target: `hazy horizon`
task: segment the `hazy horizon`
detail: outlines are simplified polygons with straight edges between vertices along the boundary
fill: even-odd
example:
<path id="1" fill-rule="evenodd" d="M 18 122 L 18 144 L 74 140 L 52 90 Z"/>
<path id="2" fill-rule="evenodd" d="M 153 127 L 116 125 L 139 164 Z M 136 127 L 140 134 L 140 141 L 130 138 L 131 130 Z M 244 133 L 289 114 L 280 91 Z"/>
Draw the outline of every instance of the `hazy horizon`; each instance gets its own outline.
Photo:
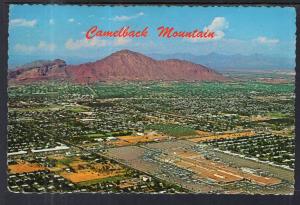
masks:
<path id="1" fill-rule="evenodd" d="M 188 59 L 194 57 L 194 58 L 201 57 L 217 56 L 228 57 L 236 57 L 240 56 L 245 57 L 256 57 L 254 56 L 273 58 L 280 58 L 285 60 L 285 63 L 289 63 L 292 65 L 291 66 L 279 68 L 275 68 L 273 69 L 291 70 L 295 69 L 295 59 L 290 58 L 286 58 L 279 56 L 274 56 L 266 55 L 261 53 L 257 53 L 245 55 L 239 54 L 227 54 L 215 52 L 212 52 L 207 54 L 201 55 L 197 55 L 190 53 L 187 52 L 183 53 L 177 52 L 173 52 L 175 53 L 169 53 L 165 54 L 161 53 L 141 53 L 157 60 L 163 60 L 168 59 L 177 58 L 181 60 L 186 60 L 190 61 L 194 63 L 201 64 L 201 62 L 195 62 L 195 60 Z M 25 55 L 21 56 L 18 56 L 19 62 L 17 63 L 8 65 L 8 68 L 11 70 L 36 61 L 43 61 L 59 59 L 64 60 L 69 65 L 73 65 L 87 63 L 92 62 L 103 59 L 104 58 L 110 55 L 115 52 L 122 50 L 130 50 L 125 48 L 123 49 L 117 50 L 110 53 L 109 54 L 97 57 L 89 58 L 81 58 L 66 56 L 49 56 L 49 58 L 43 58 L 43 56 L 29 56 L 32 58 L 27 58 L 29 57 Z M 183 57 L 179 58 L 176 56 L 179 56 L 182 55 L 182 56 Z M 217 66 L 216 70 L 221 70 Z M 132 51 L 137 52 L 139 51 L 132 50 Z M 263 67 L 262 65 L 262 69 L 267 69 Z M 242 67 L 241 67 L 240 69 L 246 69 Z M 255 69 L 255 67 L 252 68 Z"/>

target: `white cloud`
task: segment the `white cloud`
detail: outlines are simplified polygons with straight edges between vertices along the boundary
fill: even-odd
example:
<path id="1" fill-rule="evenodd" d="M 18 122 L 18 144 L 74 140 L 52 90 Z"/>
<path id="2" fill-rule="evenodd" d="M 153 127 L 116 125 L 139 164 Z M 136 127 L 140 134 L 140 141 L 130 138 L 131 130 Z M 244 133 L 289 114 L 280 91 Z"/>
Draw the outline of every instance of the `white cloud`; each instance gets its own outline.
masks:
<path id="1" fill-rule="evenodd" d="M 96 47 L 94 48 L 102 47 L 107 45 L 107 42 L 104 40 L 99 39 L 95 38 L 90 40 L 85 39 L 85 38 L 77 40 L 74 40 L 71 38 L 67 40 L 65 44 L 65 47 L 70 50 L 77 50 L 83 48 L 89 48 Z"/>
<path id="2" fill-rule="evenodd" d="M 54 43 L 48 43 L 44 41 L 40 41 L 37 47 L 37 49 L 43 51 L 47 51 L 51 52 L 55 50 L 56 46 Z"/>
<path id="3" fill-rule="evenodd" d="M 107 40 L 94 38 L 90 40 L 88 40 L 85 38 L 77 40 L 73 40 L 72 37 L 65 42 L 65 47 L 70 50 L 78 50 L 84 48 L 98 48 L 106 46 L 123 46 L 131 42 L 131 39 L 123 38 L 116 38 L 113 40 Z"/>
<path id="4" fill-rule="evenodd" d="M 123 15 L 121 16 L 116 16 L 112 18 L 109 18 L 109 20 L 114 21 L 126 21 L 140 17 L 144 15 L 144 13 L 142 12 L 140 12 L 136 14 L 131 16 L 127 16 Z"/>
<path id="5" fill-rule="evenodd" d="M 37 24 L 37 20 L 36 19 L 30 20 L 25 19 L 21 18 L 17 19 L 13 19 L 10 21 L 10 25 L 12 26 L 29 27 L 33 27 Z"/>
<path id="6" fill-rule="evenodd" d="M 25 52 L 32 53 L 35 49 L 35 47 L 33 46 L 21 44 L 16 44 L 14 48 L 14 50 L 18 52 L 23 52 L 21 53 Z"/>
<path id="7" fill-rule="evenodd" d="M 68 21 L 70 23 L 74 23 L 78 25 L 81 25 L 81 22 L 76 21 L 74 18 L 69 18 Z"/>
<path id="8" fill-rule="evenodd" d="M 113 45 L 116 46 L 120 46 L 125 45 L 131 42 L 131 39 L 125 38 L 117 38 L 113 41 Z"/>
<path id="9" fill-rule="evenodd" d="M 214 31 L 227 29 L 229 27 L 229 23 L 227 21 L 224 17 L 215 17 L 212 22 L 207 28 Z"/>
<path id="10" fill-rule="evenodd" d="M 210 25 L 204 27 L 203 31 L 209 31 L 207 30 L 214 32 L 215 35 L 214 38 L 210 39 L 211 38 L 194 38 L 188 39 L 188 41 L 193 42 L 201 42 L 210 41 L 219 40 L 224 38 L 225 34 L 224 30 L 228 28 L 229 26 L 229 22 L 225 19 L 227 18 L 221 17 L 215 17 L 211 23 Z"/>
<path id="11" fill-rule="evenodd" d="M 40 41 L 37 45 L 32 45 L 20 44 L 16 44 L 14 47 L 15 51 L 23 53 L 42 52 L 52 52 L 56 49 L 56 45 L 52 43 L 48 43 L 44 41 Z"/>
<path id="12" fill-rule="evenodd" d="M 54 19 L 49 19 L 49 23 L 50 25 L 54 25 L 55 23 Z"/>
<path id="13" fill-rule="evenodd" d="M 278 39 L 274 39 L 268 38 L 264 36 L 261 36 L 255 39 L 253 39 L 253 41 L 260 44 L 269 45 L 274 45 L 279 43 L 279 40 Z"/>
<path id="14" fill-rule="evenodd" d="M 210 25 L 204 28 L 204 31 L 209 30 L 215 32 L 215 36 L 214 40 L 221 39 L 225 36 L 224 30 L 228 28 L 229 26 L 229 24 L 227 20 L 223 17 L 215 17 Z"/>

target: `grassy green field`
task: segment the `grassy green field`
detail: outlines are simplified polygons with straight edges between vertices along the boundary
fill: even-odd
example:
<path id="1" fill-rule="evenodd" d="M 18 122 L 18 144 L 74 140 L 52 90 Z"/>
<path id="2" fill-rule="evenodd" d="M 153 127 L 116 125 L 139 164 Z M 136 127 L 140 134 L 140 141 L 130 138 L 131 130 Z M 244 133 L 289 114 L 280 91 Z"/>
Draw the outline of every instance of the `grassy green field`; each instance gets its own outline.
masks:
<path id="1" fill-rule="evenodd" d="M 170 136 L 180 137 L 183 136 L 189 136 L 194 135 L 196 134 L 195 130 L 189 127 L 181 125 L 173 124 L 154 124 L 146 127 L 146 129 L 157 131 Z"/>

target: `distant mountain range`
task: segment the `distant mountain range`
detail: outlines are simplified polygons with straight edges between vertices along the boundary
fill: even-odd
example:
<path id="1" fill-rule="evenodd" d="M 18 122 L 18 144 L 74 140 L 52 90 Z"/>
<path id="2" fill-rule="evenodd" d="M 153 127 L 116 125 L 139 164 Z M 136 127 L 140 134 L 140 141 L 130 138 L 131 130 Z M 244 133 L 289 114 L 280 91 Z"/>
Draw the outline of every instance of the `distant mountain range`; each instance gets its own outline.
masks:
<path id="1" fill-rule="evenodd" d="M 20 66 L 9 72 L 8 77 L 10 83 L 29 83 L 52 80 L 65 81 L 82 84 L 89 83 L 94 83 L 103 81 L 107 82 L 130 81 L 202 81 L 224 81 L 228 79 L 223 75 L 205 66 L 184 60 L 173 59 L 169 60 L 154 60 L 154 59 L 139 53 L 128 50 L 120 50 L 100 60 L 93 62 L 76 65 L 67 65 L 65 61 L 58 59 L 51 61 L 35 61 L 31 63 Z"/>
<path id="2" fill-rule="evenodd" d="M 185 60 L 190 61 L 194 63 L 201 63 L 202 65 L 216 69 L 220 71 L 233 70 L 271 70 L 269 69 L 278 70 L 287 70 L 295 68 L 295 60 L 283 57 L 278 57 L 268 56 L 260 54 L 246 55 L 242 55 L 238 54 L 234 55 L 225 55 L 216 53 L 212 53 L 205 55 L 196 55 L 185 53 L 176 53 L 174 54 L 167 54 L 169 55 L 161 54 L 149 54 L 149 56 L 154 58 L 158 60 L 171 59 L 175 58 L 176 59 Z"/>

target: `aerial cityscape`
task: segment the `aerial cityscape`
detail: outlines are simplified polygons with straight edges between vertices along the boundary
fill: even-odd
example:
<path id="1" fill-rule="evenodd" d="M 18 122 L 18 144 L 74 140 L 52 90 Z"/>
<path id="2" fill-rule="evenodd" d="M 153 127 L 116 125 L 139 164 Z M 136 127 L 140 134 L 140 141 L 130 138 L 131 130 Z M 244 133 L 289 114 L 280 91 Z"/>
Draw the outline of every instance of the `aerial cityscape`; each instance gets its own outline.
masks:
<path id="1" fill-rule="evenodd" d="M 8 179 L 8 189 L 14 193 L 55 192 L 151 193 L 276 194 L 292 194 L 294 190 L 295 146 L 295 73 L 293 65 L 293 54 L 282 54 L 278 65 L 267 61 L 276 57 L 266 57 L 262 67 L 257 67 L 263 60 L 265 55 L 244 53 L 239 56 L 232 54 L 223 55 L 219 54 L 191 55 L 186 50 L 161 53 L 157 50 L 139 50 L 131 41 L 128 45 L 123 42 L 99 58 L 102 47 L 85 46 L 81 41 L 72 40 L 63 45 L 72 52 L 84 55 L 84 49 L 93 49 L 99 56 L 84 62 L 79 62 L 55 50 L 57 45 L 48 45 L 43 41 L 38 47 L 21 45 L 16 34 L 29 27 L 34 30 L 37 23 L 43 19 L 30 20 L 30 14 L 25 14 L 26 10 L 35 9 L 39 10 L 46 9 L 42 6 L 15 6 L 11 8 L 10 25 L 10 68 L 8 72 Z M 108 11 L 108 21 L 117 23 L 145 17 L 159 7 L 128 8 L 132 14 L 114 16 Z M 219 35 L 230 26 L 223 17 L 218 24 L 209 27 Z M 279 39 L 263 39 L 272 47 L 265 50 L 266 55 L 275 55 L 277 44 L 281 43 Z M 100 11 L 100 7 L 65 7 L 74 11 Z M 275 12 L 292 13 L 289 9 L 278 8 Z M 46 18 L 53 27 L 60 22 Z M 72 24 L 79 19 L 69 17 L 68 23 Z M 122 8 L 116 7 L 111 11 L 126 12 Z M 62 7 L 50 7 L 56 12 Z M 262 52 L 260 47 L 255 47 L 255 52 Z M 15 20 L 22 18 L 24 22 L 20 24 Z M 182 8 L 195 12 L 196 8 Z M 227 38 L 219 40 L 221 45 Z M 259 8 L 253 9 L 260 15 Z M 291 29 L 291 39 L 295 30 Z M 233 59 L 245 59 L 241 62 Z M 135 12 L 143 8 L 143 12 Z M 219 23 L 228 25 L 222 27 Z"/>

